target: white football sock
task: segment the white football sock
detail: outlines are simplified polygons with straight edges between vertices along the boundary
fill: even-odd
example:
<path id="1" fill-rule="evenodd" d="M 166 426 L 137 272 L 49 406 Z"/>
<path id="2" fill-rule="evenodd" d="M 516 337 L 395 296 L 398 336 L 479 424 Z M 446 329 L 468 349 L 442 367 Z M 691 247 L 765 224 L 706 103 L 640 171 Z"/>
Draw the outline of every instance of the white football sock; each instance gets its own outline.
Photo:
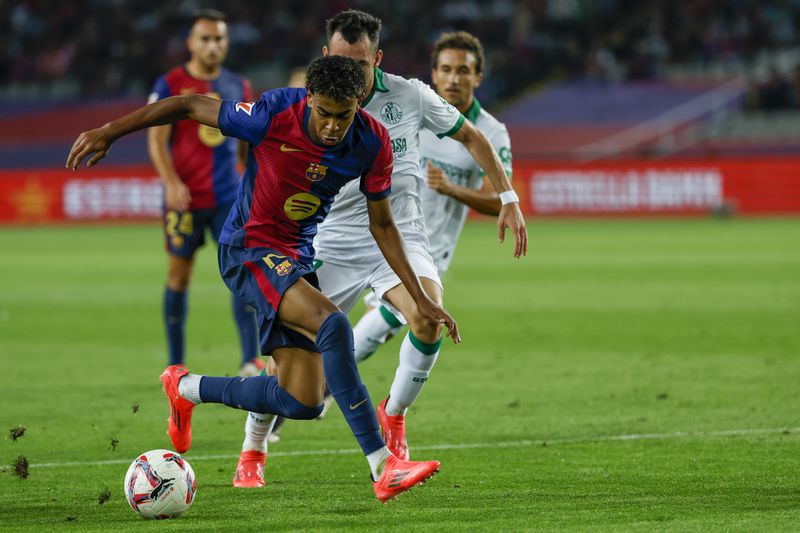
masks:
<path id="1" fill-rule="evenodd" d="M 390 390 L 390 395 L 386 405 L 386 414 L 391 415 L 405 414 L 407 410 L 414 402 L 420 393 L 438 356 L 441 339 L 433 344 L 424 343 L 415 338 L 410 331 L 405 337 L 401 345 L 399 358 L 400 362 Z"/>
<path id="2" fill-rule="evenodd" d="M 390 454 L 389 449 L 385 446 L 367 455 L 366 457 L 369 463 L 372 475 L 374 481 L 377 481 L 381 476 L 385 468 L 386 460 Z"/>
<path id="3" fill-rule="evenodd" d="M 203 376 L 196 374 L 190 373 L 182 376 L 178 384 L 179 393 L 189 401 L 195 404 L 203 403 L 200 397 L 200 382 Z"/>
<path id="4" fill-rule="evenodd" d="M 245 428 L 245 437 L 242 447 L 242 451 L 248 451 L 255 450 L 266 454 L 268 445 L 268 437 L 278 416 L 270 413 L 264 414 L 250 412 L 247 417 Z"/>
<path id="5" fill-rule="evenodd" d="M 394 316 L 391 316 L 392 324 L 387 321 L 386 313 L 390 314 L 387 310 L 381 311 L 381 307 L 377 307 L 372 309 L 366 313 L 353 328 L 355 352 L 356 361 L 359 363 L 366 359 L 376 351 L 378 347 L 386 342 L 387 338 L 390 333 L 395 334 L 401 330 L 403 326 Z"/>

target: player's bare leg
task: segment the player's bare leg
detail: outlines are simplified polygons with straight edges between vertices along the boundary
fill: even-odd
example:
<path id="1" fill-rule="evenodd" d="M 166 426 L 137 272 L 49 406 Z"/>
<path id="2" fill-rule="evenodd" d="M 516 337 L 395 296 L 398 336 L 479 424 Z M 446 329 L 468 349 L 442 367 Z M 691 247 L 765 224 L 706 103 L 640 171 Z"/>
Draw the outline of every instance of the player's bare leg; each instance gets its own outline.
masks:
<path id="1" fill-rule="evenodd" d="M 187 302 L 188 296 L 187 291 L 190 283 L 194 262 L 194 255 L 187 258 L 169 254 L 166 288 L 164 294 L 163 309 L 166 334 L 169 351 L 169 365 L 183 364 L 185 355 L 185 325 L 188 307 Z"/>
<path id="2" fill-rule="evenodd" d="M 408 459 L 409 455 L 405 427 L 405 415 L 420 393 L 438 356 L 442 338 L 442 326 L 420 315 L 413 300 L 403 285 L 398 285 L 385 293 L 384 298 L 403 314 L 408 322 L 410 331 L 405 337 L 400 349 L 398 368 L 388 396 L 378 407 L 377 411 L 384 437 L 390 450 L 398 457 Z M 428 278 L 420 278 L 425 290 L 431 299 L 441 305 L 441 289 L 436 282 Z"/>

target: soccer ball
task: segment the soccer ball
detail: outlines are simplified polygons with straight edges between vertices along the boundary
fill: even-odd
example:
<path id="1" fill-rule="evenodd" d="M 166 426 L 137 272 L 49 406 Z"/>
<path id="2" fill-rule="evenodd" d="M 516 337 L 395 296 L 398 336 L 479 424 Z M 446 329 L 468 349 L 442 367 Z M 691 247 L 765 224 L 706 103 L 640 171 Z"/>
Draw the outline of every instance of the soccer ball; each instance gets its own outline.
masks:
<path id="1" fill-rule="evenodd" d="M 145 518 L 165 519 L 179 516 L 189 509 L 196 494 L 196 480 L 191 465 L 180 455 L 170 450 L 159 449 L 146 452 L 137 457 L 130 466 L 125 476 L 124 487 L 126 498 L 132 509 Z"/>

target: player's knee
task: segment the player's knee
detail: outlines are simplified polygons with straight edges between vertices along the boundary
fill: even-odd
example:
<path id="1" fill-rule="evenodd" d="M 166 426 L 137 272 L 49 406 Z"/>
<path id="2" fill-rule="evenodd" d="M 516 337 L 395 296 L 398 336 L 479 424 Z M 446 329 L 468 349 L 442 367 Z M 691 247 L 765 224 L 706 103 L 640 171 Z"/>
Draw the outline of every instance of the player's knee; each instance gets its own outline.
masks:
<path id="1" fill-rule="evenodd" d="M 442 325 L 436 321 L 422 316 L 415 313 L 409 321 L 410 328 L 415 337 L 424 342 L 433 343 L 441 338 L 442 332 Z"/>
<path id="2" fill-rule="evenodd" d="M 321 404 L 315 407 L 307 406 L 299 402 L 297 402 L 287 409 L 286 417 L 291 419 L 302 420 L 311 420 L 317 418 L 322 412 L 325 404 Z"/>
<path id="3" fill-rule="evenodd" d="M 348 319 L 346 315 L 337 309 L 334 309 L 325 316 L 324 322 L 328 322 L 329 326 L 334 328 L 338 330 L 346 330 L 351 327 Z"/>
<path id="4" fill-rule="evenodd" d="M 329 302 L 326 302 L 314 310 L 307 317 L 309 325 L 308 328 L 313 331 L 313 327 L 316 327 L 316 332 L 333 316 L 334 321 L 338 320 L 338 315 L 344 316 L 343 314 L 336 305 Z"/>
<path id="5" fill-rule="evenodd" d="M 187 290 L 189 286 L 190 282 L 190 276 L 188 275 L 176 273 L 169 273 L 167 280 L 167 285 L 170 290 L 182 292 Z"/>
<path id="6" fill-rule="evenodd" d="M 323 317 L 317 332 L 317 346 L 320 351 L 324 351 L 331 343 L 336 345 L 344 343 L 348 337 L 352 340 L 352 328 L 346 315 L 337 309 L 333 312 L 329 313 Z"/>

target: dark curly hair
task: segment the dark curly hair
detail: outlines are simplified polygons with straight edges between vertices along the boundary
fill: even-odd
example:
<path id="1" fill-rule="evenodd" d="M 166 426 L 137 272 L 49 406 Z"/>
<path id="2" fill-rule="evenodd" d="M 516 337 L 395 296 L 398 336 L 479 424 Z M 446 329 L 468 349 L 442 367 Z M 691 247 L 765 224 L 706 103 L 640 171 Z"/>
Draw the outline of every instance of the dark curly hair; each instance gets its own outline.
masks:
<path id="1" fill-rule="evenodd" d="M 370 14 L 357 10 L 350 9 L 339 13 L 326 22 L 327 39 L 329 43 L 334 33 L 340 32 L 347 42 L 351 44 L 356 43 L 365 34 L 372 44 L 377 51 L 379 43 L 379 36 L 382 24 L 380 19 Z"/>
<path id="2" fill-rule="evenodd" d="M 360 99 L 366 94 L 366 83 L 363 71 L 358 62 L 343 56 L 326 56 L 314 60 L 309 64 L 306 74 L 306 90 L 310 93 L 331 98 L 338 102 L 344 102 L 353 98 Z"/>
<path id="3" fill-rule="evenodd" d="M 443 33 L 434 44 L 431 56 L 431 68 L 435 70 L 438 64 L 438 57 L 442 50 L 451 49 L 465 50 L 472 53 L 476 59 L 475 69 L 477 74 L 482 74 L 484 65 L 484 51 L 481 43 L 477 37 L 465 31 L 457 31 L 459 32 Z"/>

